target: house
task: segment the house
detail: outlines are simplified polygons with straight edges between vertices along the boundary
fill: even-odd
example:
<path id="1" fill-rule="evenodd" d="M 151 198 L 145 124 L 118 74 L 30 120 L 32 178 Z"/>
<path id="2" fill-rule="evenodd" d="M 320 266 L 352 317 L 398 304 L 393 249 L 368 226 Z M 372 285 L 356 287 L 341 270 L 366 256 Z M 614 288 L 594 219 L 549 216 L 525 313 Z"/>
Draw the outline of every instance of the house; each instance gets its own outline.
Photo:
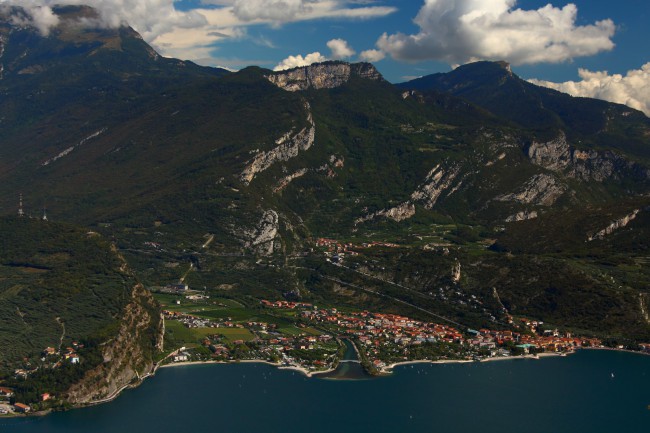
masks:
<path id="1" fill-rule="evenodd" d="M 73 364 L 79 364 L 80 360 L 79 356 L 75 354 L 76 355 L 72 355 L 68 357 L 69 361 Z"/>
<path id="2" fill-rule="evenodd" d="M 48 393 L 44 393 L 40 395 L 41 401 L 47 401 L 51 399 L 52 398 L 50 394 Z"/>
<path id="3" fill-rule="evenodd" d="M 12 397 L 14 394 L 13 390 L 9 388 L 1 387 L 0 388 L 0 396 L 5 397 Z"/>
<path id="4" fill-rule="evenodd" d="M 31 407 L 22 403 L 15 403 L 14 406 L 15 411 L 19 413 L 27 413 L 31 411 Z"/>
<path id="5" fill-rule="evenodd" d="M 174 356 L 173 360 L 175 361 L 173 362 L 184 362 L 188 361 L 188 354 L 184 352 L 183 352 Z"/>

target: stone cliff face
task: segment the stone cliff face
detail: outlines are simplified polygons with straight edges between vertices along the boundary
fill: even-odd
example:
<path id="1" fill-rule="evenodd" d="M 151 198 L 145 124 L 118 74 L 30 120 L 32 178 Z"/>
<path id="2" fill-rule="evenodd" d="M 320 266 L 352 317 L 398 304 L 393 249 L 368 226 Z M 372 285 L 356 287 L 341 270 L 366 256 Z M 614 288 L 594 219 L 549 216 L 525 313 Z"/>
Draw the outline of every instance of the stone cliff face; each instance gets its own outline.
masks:
<path id="1" fill-rule="evenodd" d="M 420 185 L 416 191 L 412 193 L 411 200 L 421 202 L 426 209 L 432 209 L 442 194 L 450 189 L 453 183 L 460 171 L 460 167 L 442 168 L 439 164 L 428 173 L 424 183 Z M 461 186 L 459 184 L 448 192 L 448 196 L 452 194 Z"/>
<path id="2" fill-rule="evenodd" d="M 505 222 L 516 222 L 528 220 L 537 218 L 539 216 L 538 215 L 537 211 L 521 211 L 516 214 L 510 216 L 505 219 Z"/>
<path id="3" fill-rule="evenodd" d="M 634 176 L 647 180 L 649 176 L 648 170 L 610 151 L 598 152 L 594 150 L 583 151 L 574 148 L 567 142 L 565 133 L 561 132 L 557 139 L 542 143 L 534 142 L 528 146 L 527 153 L 530 161 L 534 164 L 554 172 L 561 173 L 569 177 L 588 181 L 593 180 L 599 182 L 613 178 L 618 178 L 622 172 L 631 172 Z"/>
<path id="4" fill-rule="evenodd" d="M 248 239 L 245 244 L 245 246 L 254 250 L 258 253 L 264 255 L 269 255 L 273 254 L 275 247 L 275 242 L 278 236 L 279 228 L 279 216 L 277 212 L 272 210 L 265 211 L 256 228 L 246 233 Z"/>
<path id="5" fill-rule="evenodd" d="M 326 62 L 274 73 L 267 76 L 266 78 L 275 85 L 285 90 L 294 92 L 312 89 L 329 89 L 338 87 L 348 82 L 353 75 L 372 80 L 383 80 L 381 74 L 376 70 L 374 66 L 368 63 L 363 63 L 351 64 L 343 62 Z"/>
<path id="6" fill-rule="evenodd" d="M 611 222 L 608 226 L 599 231 L 593 235 L 588 237 L 588 241 L 592 241 L 596 239 L 603 239 L 607 236 L 611 234 L 615 231 L 619 229 L 627 226 L 631 221 L 635 219 L 637 215 L 640 211 L 640 209 L 635 209 L 633 212 L 623 217 Z"/>
<path id="7" fill-rule="evenodd" d="M 313 145 L 315 138 L 315 125 L 312 116 L 309 104 L 305 101 L 305 108 L 307 111 L 307 121 L 308 125 L 297 133 L 293 130 L 287 133 L 275 141 L 276 147 L 269 151 L 257 153 L 251 162 L 249 162 L 240 176 L 240 180 L 247 185 L 252 181 L 256 174 L 262 172 L 270 167 L 277 162 L 286 161 L 297 156 L 299 152 L 307 150 Z"/>
<path id="8" fill-rule="evenodd" d="M 557 180 L 554 176 L 546 174 L 539 174 L 534 176 L 523 185 L 520 190 L 514 193 L 498 196 L 495 200 L 502 201 L 512 201 L 524 204 L 529 204 L 547 206 L 553 205 L 558 198 L 566 191 L 566 187 Z"/>
<path id="9" fill-rule="evenodd" d="M 377 217 L 382 217 L 391 219 L 398 222 L 410 218 L 415 215 L 416 211 L 415 203 L 421 204 L 426 209 L 432 209 L 440 197 L 445 193 L 449 196 L 455 193 L 462 185 L 462 179 L 454 185 L 454 183 L 460 172 L 460 167 L 456 166 L 449 168 L 443 168 L 439 163 L 428 173 L 424 181 L 411 195 L 409 200 L 395 207 L 376 212 L 357 219 L 354 224 L 361 223 L 372 220 Z"/>
<path id="10" fill-rule="evenodd" d="M 126 387 L 136 385 L 154 370 L 153 357 L 155 352 L 162 349 L 164 329 L 163 321 L 155 301 L 151 295 L 140 283 L 133 287 L 130 301 L 124 309 L 119 328 L 115 336 L 104 344 L 102 355 L 104 359 L 102 364 L 86 373 L 83 379 L 69 389 L 65 398 L 69 402 L 76 405 L 94 404 L 109 400 L 117 396 L 121 390 Z"/>
<path id="11" fill-rule="evenodd" d="M 397 222 L 407 219 L 413 216 L 416 212 L 415 205 L 410 202 L 406 202 L 392 208 L 379 211 L 362 217 L 355 220 L 355 224 L 357 224 L 372 220 L 378 217 L 388 218 L 393 220 Z"/>

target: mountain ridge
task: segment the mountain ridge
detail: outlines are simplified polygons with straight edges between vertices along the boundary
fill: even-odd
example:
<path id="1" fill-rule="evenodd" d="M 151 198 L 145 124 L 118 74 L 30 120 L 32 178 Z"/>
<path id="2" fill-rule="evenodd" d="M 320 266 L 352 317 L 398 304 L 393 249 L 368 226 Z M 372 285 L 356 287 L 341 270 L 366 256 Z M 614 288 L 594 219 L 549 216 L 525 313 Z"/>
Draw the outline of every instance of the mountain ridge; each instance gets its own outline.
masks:
<path id="1" fill-rule="evenodd" d="M 21 192 L 26 213 L 39 217 L 44 206 L 51 221 L 64 220 L 111 239 L 143 287 L 152 288 L 183 282 L 216 298 L 238 296 L 248 299 L 288 299 L 423 317 L 422 309 L 457 319 L 470 329 L 500 325 L 514 318 L 531 317 L 559 327 L 619 342 L 650 340 L 650 328 L 644 316 L 650 278 L 647 263 L 650 234 L 650 155 L 647 118 L 631 109 L 601 101 L 575 99 L 522 81 L 503 63 L 470 64 L 427 80 L 397 86 L 386 82 L 372 65 L 330 62 L 278 72 L 253 66 L 233 73 L 157 57 L 126 27 L 84 34 L 69 33 L 64 41 L 55 30 L 47 37 L 30 28 L 13 28 L 0 59 L 6 70 L 0 90 L 7 103 L 0 106 L 0 212 L 16 215 Z M 343 246 L 334 253 L 325 249 L 321 238 Z M 112 41 L 107 49 L 97 49 L 98 39 Z M 66 56 L 49 55 L 53 46 Z"/>

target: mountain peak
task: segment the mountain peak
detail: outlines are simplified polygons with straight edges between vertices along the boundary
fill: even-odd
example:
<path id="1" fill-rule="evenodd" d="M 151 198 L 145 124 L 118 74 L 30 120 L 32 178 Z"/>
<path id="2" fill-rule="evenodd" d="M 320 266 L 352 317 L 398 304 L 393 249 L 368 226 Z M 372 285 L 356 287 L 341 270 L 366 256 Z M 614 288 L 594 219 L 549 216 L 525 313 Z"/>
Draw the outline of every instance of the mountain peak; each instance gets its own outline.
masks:
<path id="1" fill-rule="evenodd" d="M 455 76 L 464 80 L 471 79 L 476 79 L 485 82 L 486 80 L 493 79 L 502 80 L 503 78 L 514 77 L 510 64 L 504 61 L 479 61 L 477 62 L 469 63 L 458 67 L 446 75 L 453 77 Z"/>
<path id="2" fill-rule="evenodd" d="M 353 76 L 376 81 L 383 81 L 383 78 L 373 65 L 369 63 L 350 63 L 339 61 L 328 61 L 321 63 L 317 63 L 307 66 L 298 67 L 288 70 L 274 72 L 266 76 L 269 81 L 281 88 L 288 91 L 301 91 L 311 89 L 329 89 L 338 87 L 348 82 Z"/>

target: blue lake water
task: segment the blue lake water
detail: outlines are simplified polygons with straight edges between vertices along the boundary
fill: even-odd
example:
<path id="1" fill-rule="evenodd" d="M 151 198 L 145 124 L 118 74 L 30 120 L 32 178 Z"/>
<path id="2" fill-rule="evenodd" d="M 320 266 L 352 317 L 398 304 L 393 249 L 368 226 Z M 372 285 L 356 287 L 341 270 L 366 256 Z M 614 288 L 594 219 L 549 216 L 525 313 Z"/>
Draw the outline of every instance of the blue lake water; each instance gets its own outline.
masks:
<path id="1" fill-rule="evenodd" d="M 200 365 L 162 369 L 138 388 L 126 391 L 113 403 L 35 418 L 0 420 L 0 433 L 84 432 L 218 432 L 245 433 L 326 432 L 447 433 L 460 432 L 619 433 L 650 432 L 650 357 L 610 351 L 582 351 L 574 355 L 536 360 L 514 360 L 483 363 L 433 365 L 425 364 L 397 367 L 393 375 L 369 380 L 335 380 L 303 377 L 300 373 L 259 364 Z"/>

